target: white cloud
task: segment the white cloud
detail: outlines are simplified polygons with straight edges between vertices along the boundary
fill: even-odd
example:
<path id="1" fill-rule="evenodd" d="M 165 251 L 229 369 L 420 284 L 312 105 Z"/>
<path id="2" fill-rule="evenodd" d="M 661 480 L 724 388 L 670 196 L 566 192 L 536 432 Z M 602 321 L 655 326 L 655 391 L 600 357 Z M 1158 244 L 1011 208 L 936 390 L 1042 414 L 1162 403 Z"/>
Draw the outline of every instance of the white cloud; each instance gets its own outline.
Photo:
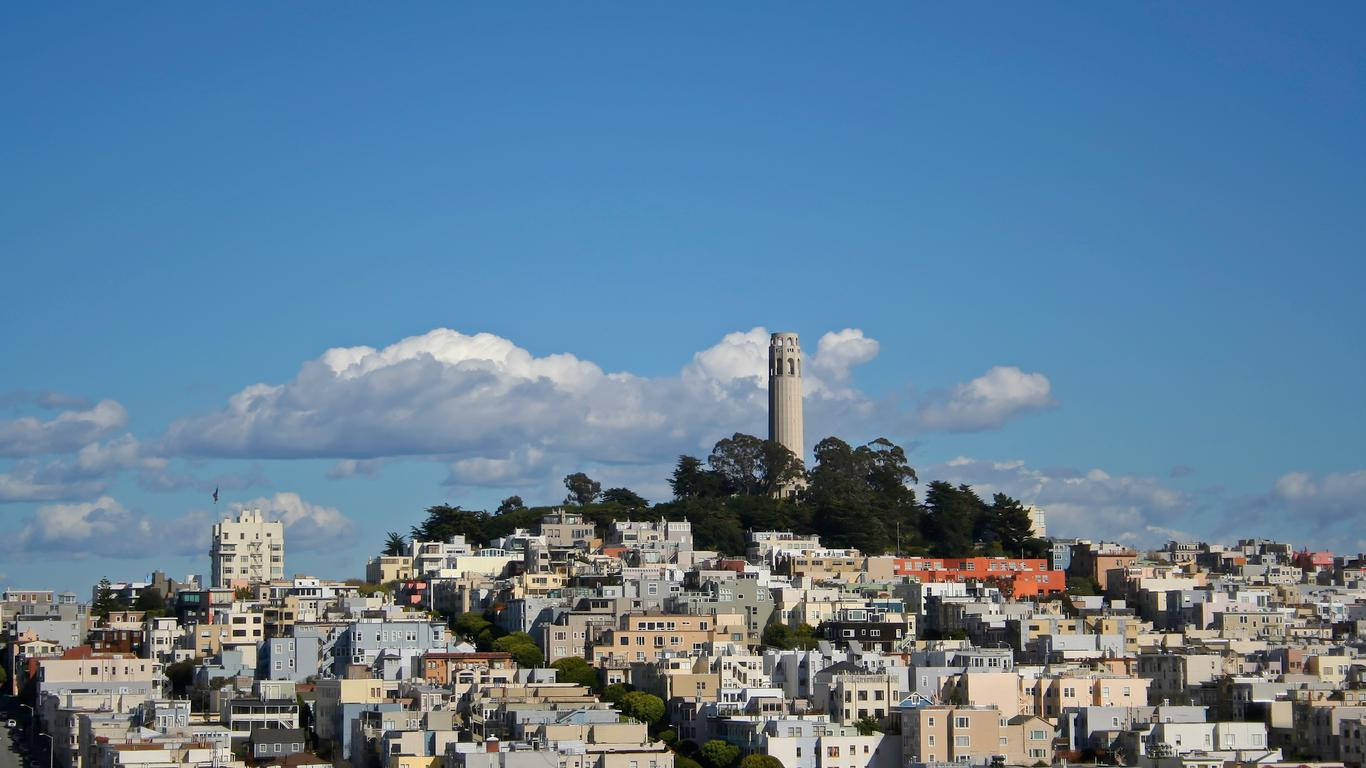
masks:
<path id="1" fill-rule="evenodd" d="M 449 473 L 444 485 L 463 485 L 489 487 L 514 487 L 532 484 L 545 477 L 547 469 L 547 455 L 544 451 L 534 447 L 522 447 L 509 452 L 506 456 L 498 458 L 474 457 L 456 460 L 449 465 Z"/>
<path id="2" fill-rule="evenodd" d="M 229 503 L 228 508 L 234 512 L 246 509 L 261 509 L 269 519 L 281 521 L 284 525 L 286 540 L 286 555 L 290 551 L 317 551 L 326 552 L 344 548 L 353 543 L 355 532 L 353 522 L 337 508 L 307 502 L 295 492 L 279 492 L 270 497 L 261 497 L 247 501 Z"/>
<path id="3" fill-rule="evenodd" d="M 383 464 L 383 460 L 375 459 L 358 460 L 354 459 L 344 459 L 334 464 L 326 473 L 328 479 L 341 479 L 358 476 L 372 477 L 377 476 Z"/>
<path id="4" fill-rule="evenodd" d="M 979 377 L 955 387 L 945 395 L 934 396 L 922 404 L 919 413 L 919 425 L 930 429 L 957 432 L 978 431 L 998 427 L 1012 417 L 1030 411 L 1052 407 L 1056 404 L 1051 395 L 1051 383 L 1043 373 L 1027 373 L 1014 366 L 995 366 Z"/>
<path id="5" fill-rule="evenodd" d="M 44 460 L 22 459 L 0 474 L 0 503 L 78 499 L 89 499 L 104 492 L 115 475 L 126 470 L 139 471 L 139 483 L 155 490 L 167 484 L 168 460 L 149 454 L 134 436 L 127 434 L 105 442 L 92 442 L 71 453 Z"/>
<path id="6" fill-rule="evenodd" d="M 72 479 L 64 477 L 55 477 L 45 472 L 41 464 L 33 461 L 20 461 L 0 475 L 0 503 L 9 503 L 64 500 L 90 498 L 103 493 L 110 485 L 106 479 Z"/>
<path id="7" fill-rule="evenodd" d="M 194 555 L 207 553 L 211 521 L 204 512 L 192 512 L 170 520 L 159 519 L 126 507 L 107 494 L 92 501 L 66 504 L 52 504 L 39 507 L 34 515 L 19 526 L 16 534 L 4 542 L 4 548 L 19 556 L 40 556 L 54 553 L 70 558 L 94 556 L 126 559 L 151 558 L 161 555 Z"/>
<path id="8" fill-rule="evenodd" d="M 848 384 L 853 367 L 872 361 L 879 353 L 879 343 L 875 340 L 864 336 L 860 329 L 845 329 L 838 332 L 826 332 L 818 341 L 816 352 L 807 369 L 828 387 Z"/>
<path id="9" fill-rule="evenodd" d="M 1336 472 L 1317 475 L 1302 471 L 1290 472 L 1280 476 L 1267 496 L 1252 503 L 1253 507 L 1268 508 L 1271 512 L 1302 521 L 1309 518 L 1319 526 L 1335 528 L 1341 526 L 1349 530 L 1355 529 L 1360 525 L 1366 506 L 1366 469 L 1345 472 Z"/>
<path id="10" fill-rule="evenodd" d="M 74 451 L 126 425 L 127 413 L 120 404 L 112 400 L 103 400 L 88 408 L 64 411 L 46 421 L 29 415 L 7 422 L 0 422 L 0 456 L 13 458 L 51 453 L 64 453 Z"/>
<path id="11" fill-rule="evenodd" d="M 763 435 L 766 422 L 768 329 L 760 327 L 729 334 L 691 357 L 677 375 L 650 378 L 610 371 L 566 353 L 536 357 L 507 339 L 484 333 L 469 335 L 442 328 L 383 347 L 334 348 L 303 364 L 294 379 L 281 384 L 259 383 L 243 388 L 220 410 L 174 422 L 162 441 L 171 455 L 270 458 L 327 458 L 339 460 L 327 473 L 334 479 L 374 470 L 376 460 L 408 456 L 432 457 L 449 466 L 448 486 L 531 487 L 549 475 L 602 466 L 641 466 L 663 474 L 680 453 L 705 454 L 717 439 L 738 431 Z M 804 378 L 807 433 L 811 444 L 832 433 L 861 439 L 908 430 L 912 419 L 895 402 L 874 400 L 853 385 L 853 370 L 878 355 L 879 343 L 856 328 L 823 334 L 807 355 Z M 985 388 L 989 418 L 1001 419 L 1040 401 L 1028 393 L 1000 391 L 998 368 L 967 386 L 967 392 Z M 1028 386 L 1044 377 L 1011 369 Z"/>
<path id="12" fill-rule="evenodd" d="M 1139 546 L 1151 546 L 1164 543 L 1176 524 L 1183 526 L 1191 522 L 1190 516 L 1204 508 L 1206 500 L 1198 494 L 1168 488 L 1155 478 L 1133 475 L 1118 475 L 1096 468 L 1081 472 L 1065 469 L 1043 470 L 1031 467 L 1022 461 L 986 461 L 961 456 L 920 472 L 922 480 L 936 479 L 972 485 L 985 499 L 995 492 L 1005 493 L 1027 504 L 1036 504 L 1046 509 L 1049 533 L 1056 536 L 1116 540 Z"/>
<path id="13" fill-rule="evenodd" d="M 1171 478 L 1117 473 L 1098 468 L 1081 471 L 1064 468 L 1038 469 L 1019 461 L 988 461 L 961 456 L 920 471 L 921 480 L 942 479 L 954 483 L 969 483 L 985 497 L 998 491 L 1047 509 L 1049 534 L 1067 537 L 1103 538 L 1145 547 L 1159 545 L 1170 539 L 1230 542 L 1247 537 L 1273 537 L 1297 546 L 1342 547 L 1341 541 L 1355 541 L 1364 521 L 1361 499 L 1366 498 L 1366 469 L 1318 475 L 1300 471 L 1283 474 L 1265 492 L 1241 497 L 1228 494 L 1218 487 L 1189 490 L 1170 486 Z"/>
<path id="14" fill-rule="evenodd" d="M 646 463 L 672 459 L 679 451 L 698 451 L 725 433 L 761 430 L 764 420 L 768 331 L 758 328 L 725 336 L 717 345 L 696 354 L 677 377 L 646 378 L 627 373 L 607 373 L 594 364 L 564 353 L 537 358 L 507 340 L 488 334 L 467 335 L 443 328 L 381 348 L 360 347 L 332 349 L 302 366 L 295 379 L 283 385 L 256 384 L 243 389 L 219 412 L 175 422 L 165 440 L 174 452 L 203 456 L 320 457 L 358 460 L 410 455 L 449 457 L 455 476 L 516 474 L 501 463 L 564 456 L 579 461 Z M 824 381 L 848 382 L 850 369 L 875 355 L 877 343 L 853 329 L 823 338 L 809 364 L 814 374 L 807 377 L 808 410 L 819 413 L 823 400 L 868 401 L 854 390 L 833 391 Z M 354 469 L 348 465 L 334 468 L 334 476 Z"/>

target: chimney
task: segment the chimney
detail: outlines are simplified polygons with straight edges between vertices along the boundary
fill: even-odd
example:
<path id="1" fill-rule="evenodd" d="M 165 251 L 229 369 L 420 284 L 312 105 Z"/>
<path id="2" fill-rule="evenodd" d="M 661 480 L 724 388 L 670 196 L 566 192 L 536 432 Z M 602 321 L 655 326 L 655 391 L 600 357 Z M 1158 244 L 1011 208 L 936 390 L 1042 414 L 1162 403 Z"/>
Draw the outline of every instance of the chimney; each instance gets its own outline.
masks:
<path id="1" fill-rule="evenodd" d="M 499 742 L 496 738 L 492 738 L 486 741 L 485 746 L 486 753 L 490 753 L 490 754 L 499 752 Z"/>

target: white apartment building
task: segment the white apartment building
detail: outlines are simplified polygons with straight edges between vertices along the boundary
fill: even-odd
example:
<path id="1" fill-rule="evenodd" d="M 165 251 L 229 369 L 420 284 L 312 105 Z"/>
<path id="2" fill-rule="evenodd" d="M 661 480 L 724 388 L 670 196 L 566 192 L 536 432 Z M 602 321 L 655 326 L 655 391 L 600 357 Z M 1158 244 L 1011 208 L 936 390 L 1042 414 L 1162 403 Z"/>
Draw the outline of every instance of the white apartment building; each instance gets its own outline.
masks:
<path id="1" fill-rule="evenodd" d="M 261 510 L 241 510 L 236 520 L 229 518 L 214 524 L 211 551 L 212 587 L 236 587 L 284 577 L 284 539 L 283 522 L 266 520 Z"/>

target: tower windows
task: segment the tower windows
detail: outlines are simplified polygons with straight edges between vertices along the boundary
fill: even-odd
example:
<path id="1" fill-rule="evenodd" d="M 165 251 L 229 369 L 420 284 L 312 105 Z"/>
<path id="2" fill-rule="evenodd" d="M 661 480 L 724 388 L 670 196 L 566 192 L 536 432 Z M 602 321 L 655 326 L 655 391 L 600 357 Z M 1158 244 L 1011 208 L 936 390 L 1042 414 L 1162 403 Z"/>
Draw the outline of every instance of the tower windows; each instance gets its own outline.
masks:
<path id="1" fill-rule="evenodd" d="M 788 358 L 787 362 L 789 375 L 795 375 L 795 362 L 793 358 Z"/>

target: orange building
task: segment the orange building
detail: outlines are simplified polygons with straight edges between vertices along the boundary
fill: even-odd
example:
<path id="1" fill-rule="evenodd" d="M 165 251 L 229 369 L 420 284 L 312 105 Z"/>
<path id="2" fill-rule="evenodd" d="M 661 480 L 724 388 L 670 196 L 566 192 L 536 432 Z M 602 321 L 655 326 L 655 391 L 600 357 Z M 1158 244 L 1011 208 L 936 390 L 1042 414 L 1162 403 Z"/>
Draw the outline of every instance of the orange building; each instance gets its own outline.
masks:
<path id="1" fill-rule="evenodd" d="M 993 583 L 1013 597 L 1022 598 L 1063 592 L 1066 587 L 1066 573 L 1060 570 L 1049 570 L 1047 559 L 991 557 L 948 558 L 910 557 L 895 559 L 894 566 L 896 575 L 913 577 L 922 582 L 959 582 L 972 580 Z"/>

